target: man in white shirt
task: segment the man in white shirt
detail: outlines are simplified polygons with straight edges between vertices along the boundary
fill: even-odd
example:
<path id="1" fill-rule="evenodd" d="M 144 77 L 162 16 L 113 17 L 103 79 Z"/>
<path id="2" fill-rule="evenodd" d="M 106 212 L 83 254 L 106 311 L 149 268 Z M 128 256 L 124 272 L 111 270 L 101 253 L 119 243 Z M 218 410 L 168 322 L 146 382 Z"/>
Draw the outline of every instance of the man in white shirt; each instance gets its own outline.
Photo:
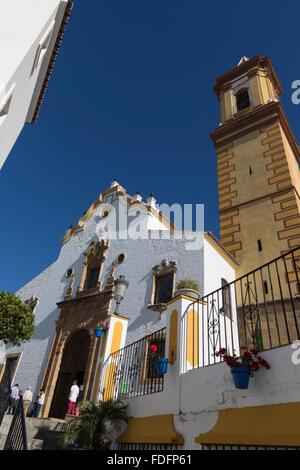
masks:
<path id="1" fill-rule="evenodd" d="M 72 387 L 71 387 L 68 399 L 69 400 L 68 405 L 68 409 L 67 414 L 71 415 L 75 415 L 75 406 L 77 398 L 79 394 L 79 388 L 77 384 L 77 380 L 76 379 L 73 383 Z"/>
<path id="2" fill-rule="evenodd" d="M 27 389 L 24 394 L 23 396 L 24 412 L 24 416 L 26 417 L 30 403 L 31 403 L 33 395 L 31 389 L 31 387 L 27 387 Z"/>

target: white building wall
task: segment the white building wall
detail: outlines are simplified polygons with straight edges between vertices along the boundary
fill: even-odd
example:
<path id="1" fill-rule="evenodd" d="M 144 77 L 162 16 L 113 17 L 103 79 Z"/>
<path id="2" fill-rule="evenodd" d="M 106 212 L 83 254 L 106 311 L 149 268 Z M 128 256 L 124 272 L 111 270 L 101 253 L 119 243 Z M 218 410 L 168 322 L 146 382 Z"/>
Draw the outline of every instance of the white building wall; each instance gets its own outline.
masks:
<path id="1" fill-rule="evenodd" d="M 222 278 L 226 279 L 228 283 L 235 280 L 235 270 L 224 258 L 211 244 L 208 240 L 204 239 L 204 259 L 205 263 L 204 284 L 204 290 L 203 295 L 207 295 L 213 292 L 217 289 L 221 288 L 221 280 Z"/>
<path id="2" fill-rule="evenodd" d="M 186 360 L 183 346 L 185 333 L 181 326 L 181 319 L 187 307 L 187 301 L 180 298 L 168 306 L 168 319 L 175 308 L 179 314 L 179 322 L 177 359 L 174 365 L 168 364 L 168 370 L 164 378 L 164 389 L 160 392 L 132 398 L 124 400 L 128 405 L 128 415 L 133 418 L 137 418 L 169 414 L 174 415 L 174 427 L 184 438 L 184 444 L 183 449 L 192 450 L 200 450 L 202 445 L 195 443 L 195 438 L 200 434 L 210 431 L 217 422 L 219 409 L 239 408 L 294 402 L 299 402 L 300 384 L 300 363 L 299 358 L 300 342 L 259 353 L 272 367 L 268 370 L 263 368 L 250 377 L 249 388 L 244 390 L 235 388 L 230 368 L 223 362 L 217 362 L 212 365 L 204 367 L 197 367 L 187 371 L 182 369 L 182 363 Z M 167 340 L 166 351 L 168 351 L 169 330 L 167 330 Z"/>
<path id="3" fill-rule="evenodd" d="M 15 1 L 0 0 L 0 111 L 11 95 L 11 99 L 7 115 L 0 116 L 0 170 L 23 127 L 30 110 L 32 117 L 49 62 L 68 0 L 13 0 Z M 53 29 L 51 39 L 46 53 L 36 70 L 32 73 L 33 66 L 39 44 L 51 26 Z"/>

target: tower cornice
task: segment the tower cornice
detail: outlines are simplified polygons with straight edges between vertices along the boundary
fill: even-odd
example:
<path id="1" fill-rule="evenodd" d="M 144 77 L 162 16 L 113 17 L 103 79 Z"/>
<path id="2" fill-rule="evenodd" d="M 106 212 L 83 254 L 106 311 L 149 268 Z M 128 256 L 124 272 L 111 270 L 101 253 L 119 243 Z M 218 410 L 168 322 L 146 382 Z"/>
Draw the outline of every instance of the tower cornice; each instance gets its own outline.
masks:
<path id="1" fill-rule="evenodd" d="M 222 92 L 225 86 L 230 86 L 230 82 L 242 75 L 247 73 L 251 75 L 256 73 L 258 69 L 263 69 L 267 71 L 275 91 L 279 96 L 282 92 L 282 87 L 279 80 L 275 70 L 269 57 L 264 57 L 257 55 L 252 58 L 222 75 L 216 79 L 216 84 L 213 89 L 219 99 Z"/>
<path id="2" fill-rule="evenodd" d="M 260 128 L 263 125 L 271 125 L 272 123 L 279 122 L 284 131 L 294 153 L 296 158 L 299 159 L 300 149 L 294 134 L 290 126 L 286 115 L 279 101 L 266 104 L 253 109 L 249 112 L 237 118 L 233 118 L 217 128 L 215 130 L 210 136 L 215 146 L 226 144 L 228 142 L 240 137 L 246 133 L 248 133 Z"/>

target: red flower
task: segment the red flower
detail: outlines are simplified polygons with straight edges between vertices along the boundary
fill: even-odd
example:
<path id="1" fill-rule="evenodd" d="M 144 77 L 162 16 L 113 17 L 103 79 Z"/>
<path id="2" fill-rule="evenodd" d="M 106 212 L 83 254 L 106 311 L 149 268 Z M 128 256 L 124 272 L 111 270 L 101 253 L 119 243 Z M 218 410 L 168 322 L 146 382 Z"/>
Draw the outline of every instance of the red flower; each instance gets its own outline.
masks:
<path id="1" fill-rule="evenodd" d="M 255 369 L 259 367 L 259 362 L 255 361 L 253 361 L 250 365 L 251 369 Z"/>
<path id="2" fill-rule="evenodd" d="M 150 351 L 152 352 L 156 352 L 157 350 L 157 346 L 154 344 L 153 343 L 150 347 Z"/>
<path id="3" fill-rule="evenodd" d="M 249 358 L 250 360 L 251 356 L 251 353 L 247 351 L 244 352 L 244 357 L 247 358 Z"/>
<path id="4" fill-rule="evenodd" d="M 256 349 L 250 349 L 250 352 L 255 356 L 257 356 L 258 352 Z"/>
<path id="5" fill-rule="evenodd" d="M 225 355 L 227 351 L 226 348 L 221 348 L 219 352 L 219 353 L 223 355 L 224 353 Z"/>

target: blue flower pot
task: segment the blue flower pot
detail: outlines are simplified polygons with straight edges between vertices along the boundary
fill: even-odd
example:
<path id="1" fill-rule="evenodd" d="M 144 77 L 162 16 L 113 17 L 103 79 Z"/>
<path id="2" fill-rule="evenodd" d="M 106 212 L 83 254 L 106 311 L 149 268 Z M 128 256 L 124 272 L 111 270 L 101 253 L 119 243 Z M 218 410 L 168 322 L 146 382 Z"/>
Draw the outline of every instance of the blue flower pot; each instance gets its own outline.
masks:
<path id="1" fill-rule="evenodd" d="M 239 389 L 247 389 L 249 384 L 250 374 L 250 370 L 248 367 L 242 366 L 235 366 L 231 367 L 231 372 L 233 375 L 235 387 Z"/>
<path id="2" fill-rule="evenodd" d="M 168 359 L 166 358 L 162 358 L 164 359 L 160 359 L 156 360 L 156 366 L 158 373 L 159 374 L 161 375 L 167 373 L 167 371 Z"/>
<path id="3" fill-rule="evenodd" d="M 94 330 L 95 336 L 100 338 L 101 337 L 103 332 L 103 328 L 95 328 Z"/>

